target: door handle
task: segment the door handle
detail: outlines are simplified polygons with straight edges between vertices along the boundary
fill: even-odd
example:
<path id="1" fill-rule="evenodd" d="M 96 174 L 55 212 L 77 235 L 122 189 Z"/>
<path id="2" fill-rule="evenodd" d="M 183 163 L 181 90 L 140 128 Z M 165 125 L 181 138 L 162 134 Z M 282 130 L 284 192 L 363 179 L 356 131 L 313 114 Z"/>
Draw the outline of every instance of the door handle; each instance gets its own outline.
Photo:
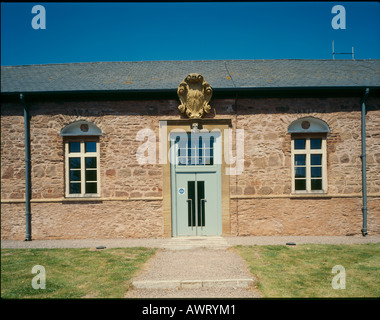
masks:
<path id="1" fill-rule="evenodd" d="M 202 201 L 204 201 L 204 202 L 208 200 L 205 199 L 200 199 L 200 217 L 201 221 L 200 222 L 202 228 L 204 226 L 202 226 L 204 218 L 204 216 L 203 218 L 204 213 L 202 209 L 203 205 L 202 207 Z"/>
<path id="2" fill-rule="evenodd" d="M 188 199 L 185 201 L 189 202 L 190 200 L 190 216 L 191 226 L 193 229 L 193 213 L 192 206 L 193 208 L 192 203 L 192 199 Z"/>

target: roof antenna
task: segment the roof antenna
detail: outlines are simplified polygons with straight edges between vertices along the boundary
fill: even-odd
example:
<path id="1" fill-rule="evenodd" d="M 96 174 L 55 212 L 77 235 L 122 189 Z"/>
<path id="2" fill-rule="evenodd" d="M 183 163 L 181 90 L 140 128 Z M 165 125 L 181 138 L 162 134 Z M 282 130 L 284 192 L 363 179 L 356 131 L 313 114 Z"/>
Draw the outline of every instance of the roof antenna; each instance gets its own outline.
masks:
<path id="1" fill-rule="evenodd" d="M 332 40 L 332 50 L 333 60 L 335 60 L 335 55 L 338 54 L 350 54 L 352 56 L 352 60 L 354 60 L 354 48 L 352 45 L 352 52 L 350 53 L 341 53 L 335 52 L 334 45 L 334 40 Z"/>

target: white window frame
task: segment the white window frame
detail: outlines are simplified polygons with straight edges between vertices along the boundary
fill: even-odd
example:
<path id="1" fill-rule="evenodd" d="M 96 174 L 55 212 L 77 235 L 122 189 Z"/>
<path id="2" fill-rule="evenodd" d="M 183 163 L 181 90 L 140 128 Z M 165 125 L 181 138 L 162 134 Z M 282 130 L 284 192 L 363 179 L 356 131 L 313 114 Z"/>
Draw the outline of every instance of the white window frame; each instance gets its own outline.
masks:
<path id="1" fill-rule="evenodd" d="M 291 138 L 291 170 L 292 192 L 294 194 L 326 194 L 328 186 L 327 181 L 327 160 L 326 135 L 309 135 L 293 134 Z M 322 190 L 311 190 L 311 168 L 310 159 L 312 154 L 322 154 Z M 295 155 L 306 155 L 306 190 L 295 190 L 295 166 L 294 161 Z M 294 139 L 305 139 L 305 149 L 299 150 L 294 149 Z M 310 139 L 321 139 L 321 149 L 310 149 Z"/>
<path id="2" fill-rule="evenodd" d="M 171 139 L 172 151 L 173 153 L 171 161 L 174 164 L 181 167 L 206 167 L 210 168 L 216 165 L 221 164 L 221 152 L 219 147 L 220 131 L 212 132 L 202 132 L 195 134 L 189 132 L 185 133 L 172 133 Z M 202 146 L 203 147 L 199 148 L 199 138 L 202 137 Z M 179 158 L 185 158 L 185 163 L 180 163 Z M 213 164 L 207 162 L 207 158 L 213 160 Z M 214 140 L 213 143 L 213 147 L 211 148 L 211 136 Z M 177 137 L 181 138 L 179 139 L 180 143 L 175 142 Z M 191 149 L 188 148 L 189 141 L 191 144 Z M 189 156 L 188 150 L 191 150 L 191 155 Z M 203 159 L 201 163 L 199 163 L 199 158 Z M 200 149 L 202 151 L 202 155 L 199 154 Z M 194 159 L 194 163 L 188 162 Z M 211 149 L 213 154 L 211 158 Z"/>
<path id="3" fill-rule="evenodd" d="M 65 198 L 95 198 L 100 197 L 100 146 L 99 139 L 95 138 L 85 137 L 87 138 L 75 138 L 67 139 L 65 142 Z M 85 190 L 86 183 L 85 178 L 85 157 L 96 157 L 97 167 L 96 169 L 97 173 L 97 193 L 86 193 Z M 81 166 L 81 193 L 75 194 L 70 193 L 70 174 L 69 159 L 71 158 L 80 158 Z M 69 142 L 80 142 L 80 152 L 70 153 L 69 150 Z M 96 142 L 96 152 L 85 152 L 85 142 Z"/>

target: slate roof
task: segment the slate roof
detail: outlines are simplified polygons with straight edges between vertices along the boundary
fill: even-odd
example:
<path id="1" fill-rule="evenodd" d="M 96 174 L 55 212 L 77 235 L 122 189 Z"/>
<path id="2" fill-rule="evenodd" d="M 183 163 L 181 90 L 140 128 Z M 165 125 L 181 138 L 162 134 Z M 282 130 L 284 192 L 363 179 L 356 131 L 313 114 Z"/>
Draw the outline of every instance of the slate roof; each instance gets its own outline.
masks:
<path id="1" fill-rule="evenodd" d="M 380 87 L 380 60 L 229 60 L 225 61 L 218 60 L 214 61 L 162 61 L 140 62 L 100 62 L 36 65 L 16 66 L 1 66 L 1 94 L 22 93 L 54 92 L 123 91 L 176 90 L 180 82 L 190 73 L 194 72 L 202 74 L 214 90 L 221 89 L 274 88 L 345 87 Z"/>

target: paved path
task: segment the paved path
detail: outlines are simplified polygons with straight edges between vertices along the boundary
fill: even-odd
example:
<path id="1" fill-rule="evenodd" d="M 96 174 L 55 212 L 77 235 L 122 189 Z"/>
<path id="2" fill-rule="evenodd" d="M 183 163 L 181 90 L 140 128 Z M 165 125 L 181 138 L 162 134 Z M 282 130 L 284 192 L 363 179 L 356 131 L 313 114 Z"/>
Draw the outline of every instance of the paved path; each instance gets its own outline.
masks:
<path id="1" fill-rule="evenodd" d="M 75 239 L 53 240 L 35 240 L 27 242 L 20 240 L 1 240 L 1 248 L 92 248 L 98 246 L 104 246 L 108 248 L 123 247 L 133 247 L 140 246 L 161 248 L 172 244 L 174 238 L 142 239 L 133 239 L 127 238 L 125 239 Z M 380 242 L 380 235 L 372 235 L 364 237 L 359 235 L 355 236 L 259 236 L 237 237 L 223 237 L 229 246 L 242 245 L 284 245 L 288 242 L 293 242 L 297 244 L 311 243 L 330 244 L 338 244 L 373 243 Z M 195 245 L 196 241 L 192 243 Z"/>
<path id="2" fill-rule="evenodd" d="M 199 248 L 173 249 L 160 249 L 154 258 L 149 261 L 139 275 L 134 278 L 132 282 L 132 290 L 127 291 L 126 298 L 229 298 L 246 298 L 261 297 L 260 293 L 255 287 L 255 279 L 248 270 L 245 261 L 236 253 L 231 249 L 222 249 L 198 247 Z"/>
<path id="3" fill-rule="evenodd" d="M 124 247 L 134 247 L 139 246 L 159 248 L 155 256 L 149 260 L 142 270 L 132 281 L 132 289 L 126 293 L 126 298 L 254 298 L 262 296 L 256 288 L 254 276 L 248 270 L 245 262 L 231 247 L 238 245 L 285 245 L 289 242 L 300 244 L 310 243 L 327 244 L 348 244 L 373 243 L 380 242 L 380 235 L 363 237 L 359 236 L 341 237 L 307 236 L 255 237 L 189 237 L 150 239 L 97 239 L 75 240 L 34 240 L 29 242 L 10 240 L 1 240 L 1 248 L 95 248 L 100 245 L 107 248 Z"/>

